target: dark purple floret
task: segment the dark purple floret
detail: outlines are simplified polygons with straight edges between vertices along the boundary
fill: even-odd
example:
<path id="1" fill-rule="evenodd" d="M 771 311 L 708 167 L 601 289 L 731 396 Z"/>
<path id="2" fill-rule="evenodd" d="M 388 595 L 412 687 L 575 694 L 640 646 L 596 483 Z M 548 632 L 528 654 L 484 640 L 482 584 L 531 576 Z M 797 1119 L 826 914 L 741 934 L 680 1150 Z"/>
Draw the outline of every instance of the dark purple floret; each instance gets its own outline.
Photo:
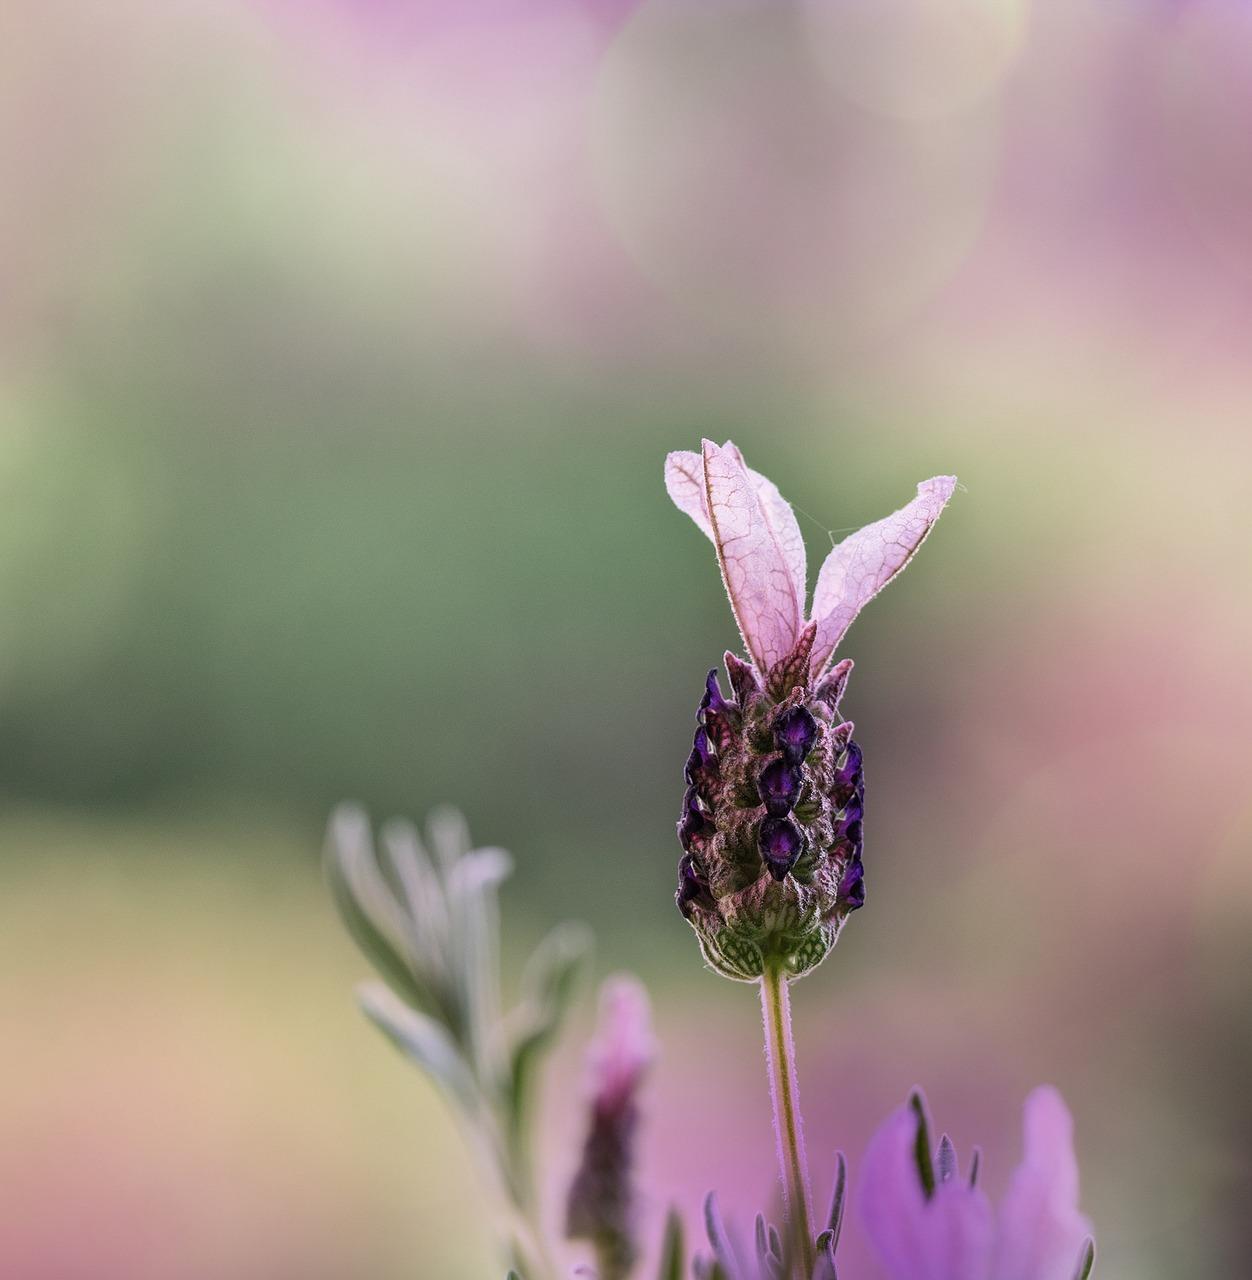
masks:
<path id="1" fill-rule="evenodd" d="M 788 818 L 768 816 L 762 819 L 758 833 L 758 844 L 761 855 L 774 879 L 781 882 L 794 866 L 803 850 L 804 840 L 800 829 Z"/>
<path id="2" fill-rule="evenodd" d="M 686 918 L 690 915 L 690 903 L 705 893 L 707 887 L 691 854 L 685 854 L 679 865 L 679 879 L 676 900 L 680 910 Z"/>
<path id="3" fill-rule="evenodd" d="M 835 819 L 835 834 L 836 838 L 847 836 L 854 825 L 859 829 L 864 812 L 863 792 L 853 796 L 843 807 L 840 811 L 842 816 Z"/>
<path id="4" fill-rule="evenodd" d="M 769 815 L 773 817 L 785 817 L 798 803 L 803 783 L 802 776 L 798 770 L 787 763 L 785 759 L 778 758 L 763 769 L 758 778 L 758 791 Z"/>
<path id="5" fill-rule="evenodd" d="M 692 838 L 712 834 L 713 825 L 700 807 L 696 788 L 692 786 L 686 790 L 683 803 L 683 815 L 678 826 L 678 834 L 684 850 L 688 851 Z"/>
<path id="6" fill-rule="evenodd" d="M 818 727 L 814 716 L 803 706 L 798 705 L 790 708 L 781 714 L 774 723 L 774 736 L 779 749 L 783 751 L 788 763 L 795 765 L 801 763 L 811 750 L 817 739 Z"/>
<path id="7" fill-rule="evenodd" d="M 857 909 L 864 905 L 865 899 L 864 876 L 862 862 L 858 856 L 848 864 L 841 880 L 839 892 L 840 899 L 846 904 L 849 910 Z"/>
<path id="8" fill-rule="evenodd" d="M 702 717 L 703 713 L 708 712 L 715 714 L 722 714 L 729 710 L 729 705 L 725 700 L 721 691 L 716 668 L 709 671 L 706 681 L 705 692 L 701 701 L 698 714 Z"/>
<path id="9" fill-rule="evenodd" d="M 705 728 L 701 725 L 696 731 L 693 747 L 684 770 L 684 777 L 689 785 L 696 783 L 698 777 L 702 774 L 706 775 L 712 772 L 716 761 L 716 756 Z"/>
<path id="10" fill-rule="evenodd" d="M 835 780 L 837 785 L 846 787 L 855 784 L 862 770 L 863 764 L 862 752 L 857 743 L 849 739 L 846 748 L 837 764 L 835 775 Z"/>

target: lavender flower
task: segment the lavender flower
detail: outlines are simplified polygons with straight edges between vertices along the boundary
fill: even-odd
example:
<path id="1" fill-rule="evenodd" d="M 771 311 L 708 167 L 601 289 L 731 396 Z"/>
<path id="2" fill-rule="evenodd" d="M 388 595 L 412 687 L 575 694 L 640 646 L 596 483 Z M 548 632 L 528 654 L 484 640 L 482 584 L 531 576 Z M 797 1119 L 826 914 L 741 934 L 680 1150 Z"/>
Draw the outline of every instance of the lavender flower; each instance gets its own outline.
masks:
<path id="1" fill-rule="evenodd" d="M 1086 1280 L 1094 1260 L 1090 1222 L 1078 1212 L 1078 1172 L 1072 1145 L 1072 1119 L 1057 1091 L 1044 1086 L 1029 1094 L 1024 1107 L 1024 1157 L 996 1211 L 977 1183 L 977 1164 L 962 1178 L 953 1146 L 945 1135 L 932 1158 L 927 1114 L 920 1093 L 888 1118 L 869 1144 L 862 1169 L 859 1200 L 865 1228 L 890 1280 Z"/>
<path id="2" fill-rule="evenodd" d="M 669 496 L 714 542 L 724 583 L 750 660 L 724 655 L 731 691 L 724 695 L 715 671 L 709 673 L 698 713 L 699 726 L 685 771 L 686 789 L 678 831 L 683 848 L 676 902 L 695 930 L 708 963 L 727 977 L 754 981 L 773 965 L 796 977 L 815 967 L 828 953 L 849 913 L 865 903 L 862 851 L 864 788 L 861 752 L 838 708 L 853 663 L 846 659 L 830 667 L 833 652 L 862 607 L 903 568 L 936 522 L 956 486 L 954 477 L 936 477 L 919 485 L 917 498 L 892 515 L 851 535 L 831 550 L 819 573 L 807 620 L 806 554 L 795 514 L 772 482 L 747 467 L 737 447 L 704 441 L 701 453 L 670 453 L 665 473 Z"/>
<path id="3" fill-rule="evenodd" d="M 601 989 L 599 1025 L 588 1051 L 591 1097 L 588 1130 L 580 1164 L 567 1195 L 567 1236 L 592 1242 L 596 1253 L 598 1280 L 624 1280 L 639 1256 L 633 1171 L 635 1138 L 639 1119 L 638 1090 L 655 1054 L 647 993 L 638 981 L 625 975 L 607 980 Z"/>

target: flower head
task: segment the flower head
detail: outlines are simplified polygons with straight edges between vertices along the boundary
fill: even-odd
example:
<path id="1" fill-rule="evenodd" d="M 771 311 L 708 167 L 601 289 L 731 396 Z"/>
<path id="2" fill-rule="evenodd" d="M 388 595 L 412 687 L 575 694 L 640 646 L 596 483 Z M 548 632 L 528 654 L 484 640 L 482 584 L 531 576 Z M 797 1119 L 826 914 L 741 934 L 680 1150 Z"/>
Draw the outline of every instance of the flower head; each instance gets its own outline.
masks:
<path id="1" fill-rule="evenodd" d="M 699 725 L 685 771 L 686 790 L 678 830 L 683 849 L 676 902 L 695 929 L 708 962 L 727 977 L 757 979 L 768 964 L 780 964 L 793 976 L 807 972 L 828 954 L 848 914 L 863 904 L 862 830 L 864 787 L 861 751 L 838 712 L 852 662 L 831 663 L 835 648 L 865 603 L 902 569 L 938 519 L 955 486 L 954 477 L 937 477 L 919 485 L 917 497 L 899 511 L 852 534 L 831 551 L 820 571 L 808 614 L 805 547 L 794 513 L 773 483 L 748 467 L 736 446 L 703 441 L 702 454 L 677 452 L 666 458 L 666 485 L 671 498 L 714 542 L 723 579 L 749 659 L 724 655 L 731 690 L 724 694 L 715 671 L 709 673 L 697 715 Z"/>
<path id="2" fill-rule="evenodd" d="M 1043 1086 L 1030 1094 L 1024 1107 L 1024 1155 L 997 1210 L 977 1184 L 977 1163 L 962 1177 L 953 1145 L 945 1136 L 932 1155 L 927 1114 L 920 1093 L 889 1117 L 873 1138 L 866 1153 L 860 1181 L 860 1208 L 866 1231 L 890 1280 L 1080 1280 L 1088 1274 L 1094 1255 L 1089 1221 L 1078 1211 L 1078 1172 L 1072 1145 L 1072 1120 L 1057 1091 Z"/>

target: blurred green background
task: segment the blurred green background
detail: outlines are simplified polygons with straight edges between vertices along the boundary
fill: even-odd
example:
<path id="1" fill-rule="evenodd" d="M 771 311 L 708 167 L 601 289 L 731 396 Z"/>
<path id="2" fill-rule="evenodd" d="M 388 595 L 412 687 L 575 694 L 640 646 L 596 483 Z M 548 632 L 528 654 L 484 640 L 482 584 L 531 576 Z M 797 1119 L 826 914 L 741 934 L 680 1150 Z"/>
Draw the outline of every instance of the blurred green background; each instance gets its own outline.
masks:
<path id="1" fill-rule="evenodd" d="M 652 987 L 664 1045 L 646 1151 L 650 1216 L 717 1183 L 740 1213 L 770 1193 L 773 1159 L 752 993 L 709 977 L 672 902 L 681 771 L 704 673 L 736 639 L 709 546 L 664 496 L 664 452 L 730 436 L 801 510 L 812 564 L 841 533 L 902 505 L 922 477 L 956 471 L 964 486 L 916 565 L 858 621 L 842 651 L 858 661 L 848 700 L 869 771 L 868 900 L 828 964 L 795 993 L 813 1160 L 842 1144 L 855 1162 L 874 1123 L 917 1081 L 960 1144 L 983 1144 L 993 1189 L 1015 1161 L 1019 1099 L 1043 1079 L 1072 1103 L 1103 1280 L 1229 1279 L 1252 1269 L 1249 1228 L 1252 639 L 1252 217 L 1252 25 L 1238 0 L 761 4 L 660 0 L 80 3 L 18 0 L 0 10 L 0 1181 L 0 1274 L 37 1280 L 496 1275 L 473 1174 L 436 1096 L 355 1014 L 350 986 L 363 972 L 322 891 L 318 857 L 326 813 L 346 796 L 382 817 L 456 803 L 480 840 L 515 852 L 505 925 L 519 954 L 553 920 L 574 915 L 597 928 L 600 971 L 634 968 Z M 556 1067 L 549 1136 L 554 1207 L 575 1157 L 577 1037 Z M 853 1277 L 876 1275 L 854 1232 L 847 1245 Z"/>

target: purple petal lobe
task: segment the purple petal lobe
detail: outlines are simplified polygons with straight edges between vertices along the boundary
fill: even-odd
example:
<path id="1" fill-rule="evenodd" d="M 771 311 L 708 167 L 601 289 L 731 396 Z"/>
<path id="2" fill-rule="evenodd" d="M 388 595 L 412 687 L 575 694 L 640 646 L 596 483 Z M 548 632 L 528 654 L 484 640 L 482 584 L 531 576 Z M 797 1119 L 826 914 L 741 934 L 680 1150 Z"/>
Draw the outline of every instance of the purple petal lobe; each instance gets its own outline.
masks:
<path id="1" fill-rule="evenodd" d="M 1091 1223 L 1078 1211 L 1078 1170 L 1072 1144 L 1072 1119 L 1057 1090 L 1044 1086 L 1030 1093 L 1024 1109 L 1024 1159 L 1014 1174 L 999 1208 L 1000 1226 L 994 1280 L 1071 1280 L 1074 1262 L 1087 1236 L 1092 1235 Z"/>
<path id="2" fill-rule="evenodd" d="M 716 669 L 710 670 L 706 679 L 705 692 L 700 703 L 698 715 L 708 711 L 717 714 L 723 713 L 729 709 L 729 705 L 725 700 L 721 691 Z"/>
<path id="3" fill-rule="evenodd" d="M 692 750 L 684 768 L 684 779 L 690 785 L 695 785 L 700 778 L 713 774 L 717 758 L 705 728 L 702 724 L 696 731 Z"/>
<path id="4" fill-rule="evenodd" d="M 789 763 L 798 765 L 812 749 L 817 739 L 818 729 L 816 718 L 803 706 L 796 706 L 787 709 L 775 720 L 773 728 L 775 741 Z"/>
<path id="5" fill-rule="evenodd" d="M 761 855 L 774 879 L 782 881 L 803 852 L 804 840 L 801 830 L 787 818 L 766 816 L 761 822 L 758 833 L 758 844 Z"/>
<path id="6" fill-rule="evenodd" d="M 928 535 L 953 493 L 957 478 L 943 475 L 919 484 L 917 497 L 897 512 L 848 536 L 831 551 L 820 571 L 813 598 L 812 617 L 819 627 L 811 659 L 814 677 L 822 671 L 839 642 L 866 603 L 901 571 Z"/>
<path id="7" fill-rule="evenodd" d="M 775 817 L 784 817 L 794 808 L 800 797 L 802 782 L 799 772 L 783 759 L 776 759 L 764 768 L 758 778 L 758 791 L 769 815 Z"/>
<path id="8" fill-rule="evenodd" d="M 803 622 L 804 595 L 798 591 L 794 569 L 794 549 L 789 542 L 789 530 L 776 528 L 778 513 L 762 504 L 756 487 L 733 444 L 722 448 L 707 440 L 703 442 L 704 479 L 710 523 L 727 594 L 749 654 L 761 669 L 767 670 L 793 650 Z"/>
<path id="9" fill-rule="evenodd" d="M 858 909 L 865 904 L 865 892 L 863 866 L 860 858 L 856 857 L 848 865 L 841 880 L 839 894 L 841 902 L 850 910 Z"/>

